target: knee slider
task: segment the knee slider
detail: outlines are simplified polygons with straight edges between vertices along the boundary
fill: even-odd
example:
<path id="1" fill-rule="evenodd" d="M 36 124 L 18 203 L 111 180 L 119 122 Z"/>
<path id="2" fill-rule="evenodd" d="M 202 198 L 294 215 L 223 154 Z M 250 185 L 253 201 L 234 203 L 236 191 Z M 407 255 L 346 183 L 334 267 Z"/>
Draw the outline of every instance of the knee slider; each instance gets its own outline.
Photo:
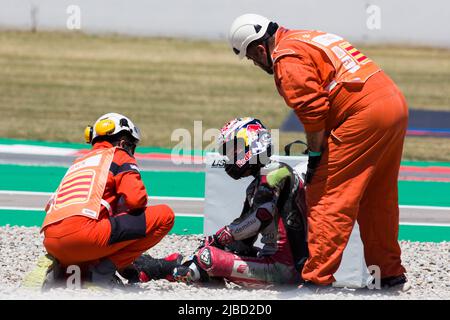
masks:
<path id="1" fill-rule="evenodd" d="M 197 259 L 197 262 L 200 267 L 201 268 L 206 271 L 210 271 L 212 269 L 214 260 L 214 250 L 212 250 L 216 248 L 207 246 L 202 248 L 198 251 L 196 255 Z"/>
<path id="2" fill-rule="evenodd" d="M 207 246 L 202 248 L 195 254 L 197 266 L 205 271 L 206 271 L 209 276 L 216 277 L 227 277 L 231 274 L 234 262 L 234 255 L 212 246 Z"/>

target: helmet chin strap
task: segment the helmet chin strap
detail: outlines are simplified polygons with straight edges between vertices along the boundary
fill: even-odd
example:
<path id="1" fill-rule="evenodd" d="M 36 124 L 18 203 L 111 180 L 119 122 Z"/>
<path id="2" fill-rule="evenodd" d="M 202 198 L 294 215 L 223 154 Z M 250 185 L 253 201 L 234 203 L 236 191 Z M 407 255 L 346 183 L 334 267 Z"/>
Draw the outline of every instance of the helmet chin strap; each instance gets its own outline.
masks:
<path id="1" fill-rule="evenodd" d="M 268 39 L 263 42 L 266 52 L 267 63 L 267 67 L 266 72 L 272 75 L 273 73 L 273 63 L 269 49 L 268 40 L 270 39 Z"/>
<path id="2" fill-rule="evenodd" d="M 269 48 L 269 41 L 274 35 L 279 27 L 277 23 L 273 22 L 271 22 L 268 27 L 266 34 L 263 39 L 263 44 L 265 48 L 266 52 L 266 56 L 267 66 L 265 71 L 270 74 L 272 75 L 273 73 L 273 62 L 271 56 L 271 54 Z"/>

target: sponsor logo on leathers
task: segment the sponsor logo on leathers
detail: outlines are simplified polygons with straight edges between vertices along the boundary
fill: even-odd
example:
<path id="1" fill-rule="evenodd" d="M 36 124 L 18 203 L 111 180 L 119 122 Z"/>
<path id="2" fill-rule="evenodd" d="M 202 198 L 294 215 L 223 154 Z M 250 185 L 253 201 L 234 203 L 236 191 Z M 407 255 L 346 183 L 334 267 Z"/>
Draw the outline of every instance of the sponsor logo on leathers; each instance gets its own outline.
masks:
<path id="1" fill-rule="evenodd" d="M 259 221 L 255 216 L 253 219 L 251 219 L 246 223 L 242 225 L 240 225 L 234 228 L 234 234 L 238 234 L 244 231 Z"/>

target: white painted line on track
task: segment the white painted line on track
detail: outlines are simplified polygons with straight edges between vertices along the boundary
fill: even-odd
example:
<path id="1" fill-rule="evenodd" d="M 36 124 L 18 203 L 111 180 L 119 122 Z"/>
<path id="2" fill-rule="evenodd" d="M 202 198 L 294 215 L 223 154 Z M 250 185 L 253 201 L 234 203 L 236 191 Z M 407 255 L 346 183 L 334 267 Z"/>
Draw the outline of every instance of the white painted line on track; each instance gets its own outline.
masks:
<path id="1" fill-rule="evenodd" d="M 151 200 L 156 200 L 189 201 L 205 201 L 205 198 L 201 197 L 185 197 L 163 196 L 149 196 L 148 198 Z M 0 194 L 15 195 L 19 195 L 42 196 L 50 196 L 53 192 L 41 192 L 27 191 L 5 190 L 0 190 Z M 440 211 L 442 210 L 450 212 L 450 207 L 434 206 L 428 206 L 406 205 L 399 205 L 399 209 L 414 209 L 433 210 Z"/>
<path id="2" fill-rule="evenodd" d="M 177 197 L 159 196 L 149 196 L 148 198 L 151 200 L 165 200 L 188 201 L 204 201 L 205 199 L 206 198 L 194 197 Z"/>
<path id="3" fill-rule="evenodd" d="M 12 145 L 0 145 L 0 153 L 21 154 L 36 155 L 59 156 L 65 156 L 74 155 L 78 151 L 77 149 L 67 148 L 53 147 L 39 146 L 29 145 L 16 144 Z"/>
<path id="4" fill-rule="evenodd" d="M 400 222 L 400 225 L 404 225 L 421 226 L 428 226 L 445 227 L 450 227 L 450 224 L 440 223 L 422 223 L 404 222 Z"/>
<path id="5" fill-rule="evenodd" d="M 44 211 L 44 209 L 43 208 L 31 207 L 25 207 L 5 206 L 0 206 L 0 210 L 5 210 L 24 211 Z M 177 216 L 190 217 L 201 217 L 205 216 L 203 214 L 187 213 L 179 212 L 175 212 L 176 217 Z"/>
<path id="6" fill-rule="evenodd" d="M 1 205 L 0 210 L 7 210 L 24 211 L 44 211 L 44 208 L 28 207 L 24 207 L 6 206 L 2 206 Z"/>
<path id="7" fill-rule="evenodd" d="M 15 195 L 21 195 L 40 196 L 49 196 L 54 193 L 50 192 L 41 192 L 23 191 L 5 190 L 0 190 L 0 194 Z"/>
<path id="8" fill-rule="evenodd" d="M 53 194 L 52 192 L 40 192 L 24 191 L 4 190 L 0 190 L 0 194 L 13 195 L 20 195 L 41 196 L 49 196 Z M 205 199 L 206 198 L 196 197 L 182 197 L 162 196 L 149 196 L 148 199 L 153 200 L 162 200 L 189 201 L 204 201 Z"/>
<path id="9" fill-rule="evenodd" d="M 177 212 L 175 212 L 175 216 L 191 217 L 195 217 L 199 218 L 200 217 L 204 217 L 204 214 L 187 213 Z"/>
<path id="10" fill-rule="evenodd" d="M 399 205 L 399 208 L 402 209 L 402 208 L 409 209 L 415 209 L 432 210 L 438 210 L 436 211 L 442 210 L 446 210 L 450 212 L 450 207 L 434 206 L 422 206 L 404 205 Z"/>

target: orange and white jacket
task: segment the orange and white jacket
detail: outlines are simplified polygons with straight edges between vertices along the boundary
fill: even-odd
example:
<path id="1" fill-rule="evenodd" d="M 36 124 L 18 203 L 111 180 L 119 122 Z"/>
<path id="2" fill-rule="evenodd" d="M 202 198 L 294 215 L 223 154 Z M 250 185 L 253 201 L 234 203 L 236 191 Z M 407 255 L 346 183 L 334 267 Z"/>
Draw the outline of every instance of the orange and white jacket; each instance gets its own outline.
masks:
<path id="1" fill-rule="evenodd" d="M 308 30 L 290 30 L 280 27 L 275 34 L 275 46 L 272 55 L 275 82 L 280 95 L 284 98 L 287 105 L 294 109 L 295 113 L 303 124 L 306 132 L 315 132 L 326 129 L 327 116 L 333 99 L 333 91 L 343 84 L 357 84 L 362 85 L 373 75 L 381 70 L 375 63 L 355 48 L 346 40 L 336 35 L 320 31 Z M 343 104 L 342 108 L 347 107 Z"/>
<path id="2" fill-rule="evenodd" d="M 42 228 L 72 216 L 83 216 L 94 219 L 102 219 L 120 213 L 128 213 L 146 208 L 147 203 L 147 193 L 134 157 L 130 155 L 124 150 L 113 146 L 107 142 L 100 142 L 95 144 L 89 153 L 75 160 L 74 164 L 70 167 L 55 193 L 49 202 L 46 209 L 47 213 Z"/>

